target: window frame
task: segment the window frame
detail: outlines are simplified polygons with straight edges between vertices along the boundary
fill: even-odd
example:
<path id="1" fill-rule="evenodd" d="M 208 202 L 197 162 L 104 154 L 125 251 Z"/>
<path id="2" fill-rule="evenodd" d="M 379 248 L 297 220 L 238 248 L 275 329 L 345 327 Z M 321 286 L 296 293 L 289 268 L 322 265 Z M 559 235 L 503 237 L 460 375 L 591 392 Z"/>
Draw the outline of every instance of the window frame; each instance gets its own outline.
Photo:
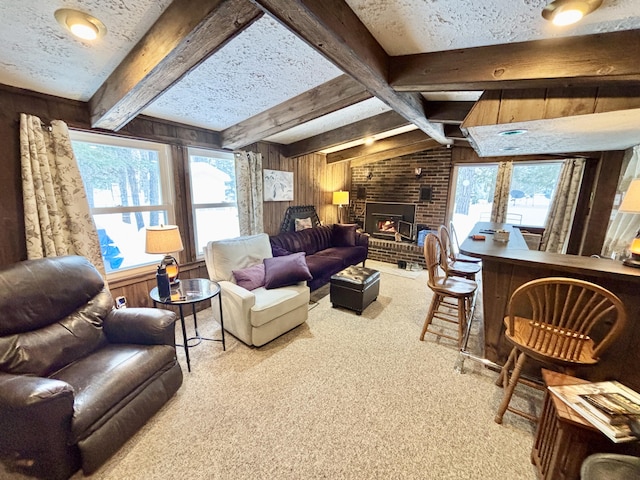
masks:
<path id="1" fill-rule="evenodd" d="M 159 187 L 161 191 L 162 204 L 158 205 L 124 206 L 116 207 L 90 207 L 92 218 L 96 215 L 158 211 L 166 212 L 166 217 L 169 224 L 175 224 L 176 219 L 175 204 L 176 194 L 173 181 L 173 165 L 170 146 L 166 144 L 149 140 L 144 140 L 113 135 L 70 129 L 70 137 L 72 142 L 80 142 L 127 148 L 157 151 L 158 156 L 159 176 Z M 124 279 L 151 272 L 149 266 L 158 263 L 163 256 L 158 254 L 158 259 L 142 264 L 113 271 L 107 273 L 107 281 L 115 281 Z"/>
<path id="2" fill-rule="evenodd" d="M 187 168 L 189 173 L 189 183 L 188 181 L 191 215 L 191 219 L 193 226 L 193 245 L 195 257 L 198 261 L 204 259 L 204 248 L 200 252 L 198 246 L 198 224 L 196 214 L 197 210 L 205 209 L 228 208 L 233 207 L 238 208 L 237 200 L 233 202 L 201 203 L 194 202 L 194 196 L 191 167 L 191 156 L 210 157 L 228 157 L 229 160 L 234 161 L 234 153 L 229 151 L 187 146 L 186 151 Z M 234 179 L 237 183 L 237 179 L 234 166 Z"/>

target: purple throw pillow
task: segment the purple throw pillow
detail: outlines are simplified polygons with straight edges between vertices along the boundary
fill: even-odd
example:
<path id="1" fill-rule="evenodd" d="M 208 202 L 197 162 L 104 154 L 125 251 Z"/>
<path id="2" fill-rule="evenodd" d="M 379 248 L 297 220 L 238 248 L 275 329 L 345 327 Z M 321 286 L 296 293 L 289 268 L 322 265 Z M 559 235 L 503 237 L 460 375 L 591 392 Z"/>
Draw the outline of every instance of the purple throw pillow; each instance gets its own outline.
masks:
<path id="1" fill-rule="evenodd" d="M 357 224 L 334 224 L 332 232 L 332 245 L 335 247 L 352 247 L 356 246 L 356 232 Z"/>
<path id="2" fill-rule="evenodd" d="M 292 253 L 282 247 L 281 246 L 272 244 L 272 255 L 275 257 L 286 256 L 291 254 Z"/>
<path id="3" fill-rule="evenodd" d="M 265 266 L 261 263 L 243 269 L 231 271 L 236 281 L 237 285 L 250 291 L 265 285 Z"/>
<path id="4" fill-rule="evenodd" d="M 285 256 L 269 258 L 264 258 L 265 278 L 265 289 L 272 289 L 285 286 L 293 285 L 301 281 L 309 280 L 313 278 L 308 268 L 305 258 L 305 252 L 299 252 Z"/>

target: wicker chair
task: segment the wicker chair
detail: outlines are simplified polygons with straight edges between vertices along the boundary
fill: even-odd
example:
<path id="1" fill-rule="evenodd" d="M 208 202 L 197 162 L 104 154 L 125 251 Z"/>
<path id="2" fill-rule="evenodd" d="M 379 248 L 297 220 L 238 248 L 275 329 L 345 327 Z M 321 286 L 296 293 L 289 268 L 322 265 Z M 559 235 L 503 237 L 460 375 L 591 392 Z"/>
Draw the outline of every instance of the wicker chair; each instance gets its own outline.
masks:
<path id="1" fill-rule="evenodd" d="M 462 278 L 451 276 L 448 270 L 448 263 L 439 238 L 433 234 L 428 234 L 425 239 L 424 252 L 425 260 L 428 273 L 428 285 L 434 294 L 431 303 L 419 340 L 423 341 L 427 331 L 441 337 L 449 338 L 458 342 L 458 347 L 462 346 L 464 328 L 469 320 L 473 298 L 477 288 L 476 282 Z M 440 331 L 435 331 L 428 329 L 432 324 L 434 317 L 450 323 L 457 324 L 457 336 L 450 335 Z M 455 310 L 455 315 L 450 312 Z"/>
<path id="2" fill-rule="evenodd" d="M 627 317 L 623 304 L 619 298 L 604 288 L 589 282 L 568 278 L 551 277 L 531 281 L 522 285 L 514 291 L 509 300 L 507 315 L 504 320 L 506 328 L 505 338 L 513 347 L 506 363 L 502 368 L 496 384 L 505 388 L 502 401 L 495 418 L 496 423 L 502 423 L 503 414 L 508 410 L 536 422 L 535 416 L 508 406 L 518 381 L 536 386 L 519 377 L 528 357 L 554 366 L 573 376 L 577 367 L 596 364 L 603 353 L 621 333 L 626 323 Z"/>

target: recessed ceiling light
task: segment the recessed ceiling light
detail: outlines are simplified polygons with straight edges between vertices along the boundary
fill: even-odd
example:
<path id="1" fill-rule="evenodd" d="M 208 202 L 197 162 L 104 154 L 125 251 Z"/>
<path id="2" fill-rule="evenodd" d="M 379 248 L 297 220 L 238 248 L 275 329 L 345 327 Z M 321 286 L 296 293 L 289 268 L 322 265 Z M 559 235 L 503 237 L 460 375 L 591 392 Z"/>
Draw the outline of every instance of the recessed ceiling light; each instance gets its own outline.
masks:
<path id="1" fill-rule="evenodd" d="M 498 135 L 503 136 L 514 136 L 526 134 L 529 131 L 525 129 L 510 129 L 512 130 L 507 130 L 499 132 Z"/>
<path id="2" fill-rule="evenodd" d="M 520 149 L 520 147 L 512 146 L 506 146 L 508 147 L 503 147 L 499 149 L 502 151 L 515 151 Z"/>
<path id="3" fill-rule="evenodd" d="M 368 146 L 372 145 L 375 141 L 375 138 L 373 137 L 369 137 L 365 139 L 364 142 L 365 145 Z"/>
<path id="4" fill-rule="evenodd" d="M 564 26 L 573 24 L 579 21 L 585 16 L 591 13 L 601 5 L 603 0 L 554 0 L 543 9 L 542 15 L 545 19 L 550 20 L 555 26 Z"/>
<path id="5" fill-rule="evenodd" d="M 78 10 L 68 9 L 60 9 L 55 11 L 54 15 L 59 24 L 69 31 L 75 36 L 84 40 L 94 40 L 106 35 L 106 26 L 98 19 Z"/>

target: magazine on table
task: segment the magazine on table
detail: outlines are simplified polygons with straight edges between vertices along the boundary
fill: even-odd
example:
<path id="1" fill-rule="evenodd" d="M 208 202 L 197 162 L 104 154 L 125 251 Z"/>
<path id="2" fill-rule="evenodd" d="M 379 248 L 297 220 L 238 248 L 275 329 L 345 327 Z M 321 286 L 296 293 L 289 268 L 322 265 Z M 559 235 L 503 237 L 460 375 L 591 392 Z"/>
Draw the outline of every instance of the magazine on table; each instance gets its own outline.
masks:
<path id="1" fill-rule="evenodd" d="M 640 394 L 616 381 L 598 382 L 572 385 L 550 386 L 549 391 L 556 396 L 579 414 L 586 420 L 616 443 L 638 440 L 632 433 L 628 425 L 628 420 L 635 417 L 640 418 Z"/>

